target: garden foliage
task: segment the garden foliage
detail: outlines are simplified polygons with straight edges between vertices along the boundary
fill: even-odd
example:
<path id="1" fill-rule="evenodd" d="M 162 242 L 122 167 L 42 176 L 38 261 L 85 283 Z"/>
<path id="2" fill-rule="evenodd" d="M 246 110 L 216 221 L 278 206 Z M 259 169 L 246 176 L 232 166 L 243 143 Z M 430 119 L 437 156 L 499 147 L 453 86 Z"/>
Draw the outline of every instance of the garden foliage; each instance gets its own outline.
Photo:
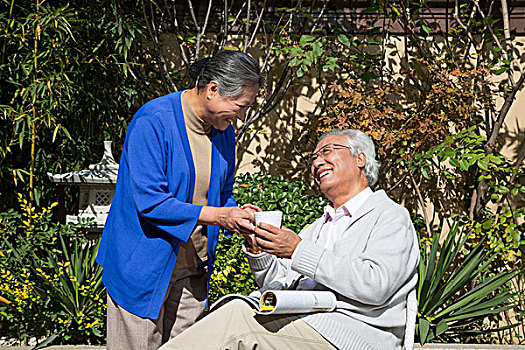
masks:
<path id="1" fill-rule="evenodd" d="M 105 343 L 104 333 L 106 308 L 106 293 L 101 280 L 102 268 L 94 262 L 98 245 L 84 238 L 83 229 L 88 225 L 75 226 L 59 224 L 53 219 L 52 210 L 56 203 L 40 210 L 29 206 L 26 200 L 20 197 L 21 211 L 9 210 L 0 214 L 0 298 L 0 318 L 8 328 L 8 337 L 17 339 L 23 343 L 34 337 L 38 340 L 47 339 L 40 346 L 52 341 L 67 344 Z"/>
<path id="2" fill-rule="evenodd" d="M 142 90 L 131 84 L 126 57 L 130 54 L 131 44 L 141 33 L 141 27 L 105 1 L 24 1 L 5 0 L 0 3 L 0 192 L 2 199 L 0 210 L 18 205 L 13 191 L 26 194 L 30 205 L 47 206 L 57 190 L 47 179 L 46 172 L 63 173 L 68 171 L 84 169 L 94 159 L 101 159 L 103 139 L 110 139 L 121 145 L 132 109 L 143 100 Z M 60 204 L 71 210 L 75 203 L 76 193 L 70 190 Z"/>

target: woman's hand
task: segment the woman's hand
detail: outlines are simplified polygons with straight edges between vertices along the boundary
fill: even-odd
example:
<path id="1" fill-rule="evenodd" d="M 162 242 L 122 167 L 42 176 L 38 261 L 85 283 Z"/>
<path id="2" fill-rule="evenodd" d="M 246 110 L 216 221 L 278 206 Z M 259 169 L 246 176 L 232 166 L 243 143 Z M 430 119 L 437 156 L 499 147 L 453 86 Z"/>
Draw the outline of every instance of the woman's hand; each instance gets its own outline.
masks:
<path id="1" fill-rule="evenodd" d="M 247 251 L 254 254 L 259 254 L 263 252 L 257 244 L 255 235 L 253 231 L 249 231 L 251 232 L 241 232 L 246 235 L 245 236 L 245 240 L 244 244 L 246 248 Z M 249 211 L 253 214 L 253 213 L 262 211 L 262 209 L 257 206 L 250 203 L 242 205 L 241 209 Z"/>
<path id="2" fill-rule="evenodd" d="M 253 233 L 255 227 L 253 223 L 254 219 L 252 212 L 249 210 L 245 210 L 238 207 L 215 207 L 203 206 L 198 221 L 199 224 L 213 225 L 217 225 L 225 229 L 233 232 L 246 234 Z"/>
<path id="3" fill-rule="evenodd" d="M 251 212 L 253 214 L 255 212 L 259 212 L 263 210 L 257 206 L 250 203 L 249 203 L 241 206 L 241 209 L 247 210 Z"/>

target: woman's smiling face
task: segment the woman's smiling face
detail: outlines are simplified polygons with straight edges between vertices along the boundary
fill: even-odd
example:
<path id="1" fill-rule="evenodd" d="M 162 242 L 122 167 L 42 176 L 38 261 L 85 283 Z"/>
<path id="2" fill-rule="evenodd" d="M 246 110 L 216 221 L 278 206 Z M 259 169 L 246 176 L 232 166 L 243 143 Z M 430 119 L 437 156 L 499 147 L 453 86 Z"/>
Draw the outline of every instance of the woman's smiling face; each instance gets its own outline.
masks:
<path id="1" fill-rule="evenodd" d="M 235 97 L 224 97 L 220 95 L 217 83 L 213 81 L 208 84 L 206 88 L 207 98 L 207 104 L 206 106 L 207 112 L 203 119 L 217 129 L 222 131 L 227 129 L 236 119 L 244 120 L 245 115 L 249 107 L 251 107 L 255 100 L 259 87 L 258 85 L 250 86 L 245 87 L 239 96 Z"/>

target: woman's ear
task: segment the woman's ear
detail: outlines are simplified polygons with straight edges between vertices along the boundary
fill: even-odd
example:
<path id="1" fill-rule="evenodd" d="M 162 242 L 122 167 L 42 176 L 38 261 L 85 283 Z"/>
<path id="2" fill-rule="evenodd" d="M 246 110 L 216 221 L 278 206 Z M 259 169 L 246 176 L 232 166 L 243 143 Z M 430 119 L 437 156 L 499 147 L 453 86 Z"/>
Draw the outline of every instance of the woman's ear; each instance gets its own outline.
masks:
<path id="1" fill-rule="evenodd" d="M 219 94 L 218 83 L 215 81 L 210 81 L 206 87 L 206 96 L 209 101 Z"/>

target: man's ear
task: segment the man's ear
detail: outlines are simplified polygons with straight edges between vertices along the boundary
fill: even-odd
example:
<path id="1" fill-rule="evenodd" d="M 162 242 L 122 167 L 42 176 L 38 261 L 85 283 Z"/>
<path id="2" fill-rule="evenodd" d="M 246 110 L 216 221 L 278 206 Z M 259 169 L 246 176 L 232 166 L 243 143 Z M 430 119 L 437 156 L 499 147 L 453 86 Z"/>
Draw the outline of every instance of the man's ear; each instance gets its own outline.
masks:
<path id="1" fill-rule="evenodd" d="M 366 155 L 362 152 L 357 155 L 356 160 L 357 165 L 359 168 L 363 168 L 365 166 L 366 162 Z"/>
<path id="2" fill-rule="evenodd" d="M 218 84 L 217 82 L 212 80 L 206 87 L 206 96 L 208 100 L 210 100 L 217 96 L 219 93 Z"/>

